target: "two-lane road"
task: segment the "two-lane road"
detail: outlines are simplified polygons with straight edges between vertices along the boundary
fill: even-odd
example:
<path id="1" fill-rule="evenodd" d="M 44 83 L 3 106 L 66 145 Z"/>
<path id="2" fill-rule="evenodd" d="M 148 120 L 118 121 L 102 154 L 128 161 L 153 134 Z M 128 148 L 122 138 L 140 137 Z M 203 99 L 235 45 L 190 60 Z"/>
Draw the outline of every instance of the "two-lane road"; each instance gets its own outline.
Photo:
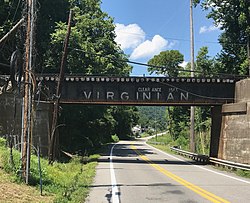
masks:
<path id="1" fill-rule="evenodd" d="M 209 166 L 196 165 L 191 161 L 180 157 L 167 154 L 149 146 L 143 141 L 122 141 L 111 147 L 109 153 L 100 158 L 94 183 L 93 183 L 90 194 L 86 202 L 93 203 L 100 203 L 105 202 L 120 203 L 171 202 L 186 202 L 190 203 L 197 202 L 236 202 L 245 203 L 250 202 L 250 180 L 238 177 L 232 174 L 225 172 L 218 171 Z"/>

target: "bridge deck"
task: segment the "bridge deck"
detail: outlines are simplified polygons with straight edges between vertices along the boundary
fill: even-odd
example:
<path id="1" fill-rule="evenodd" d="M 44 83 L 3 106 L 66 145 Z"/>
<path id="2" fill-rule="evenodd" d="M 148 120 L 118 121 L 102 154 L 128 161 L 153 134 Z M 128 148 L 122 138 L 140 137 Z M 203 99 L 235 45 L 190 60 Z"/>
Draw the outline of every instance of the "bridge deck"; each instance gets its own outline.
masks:
<path id="1" fill-rule="evenodd" d="M 234 100 L 234 90 L 237 79 L 233 78 L 195 78 L 183 77 L 179 78 L 157 77 L 113 77 L 68 75 L 70 76 L 65 76 L 62 91 L 60 103 L 71 103 L 94 104 L 121 105 L 220 105 L 226 103 L 232 103 Z M 42 99 L 49 101 L 53 101 L 52 97 L 55 93 L 58 76 L 46 75 L 37 75 L 37 82 L 41 81 L 43 89 L 48 97 Z"/>

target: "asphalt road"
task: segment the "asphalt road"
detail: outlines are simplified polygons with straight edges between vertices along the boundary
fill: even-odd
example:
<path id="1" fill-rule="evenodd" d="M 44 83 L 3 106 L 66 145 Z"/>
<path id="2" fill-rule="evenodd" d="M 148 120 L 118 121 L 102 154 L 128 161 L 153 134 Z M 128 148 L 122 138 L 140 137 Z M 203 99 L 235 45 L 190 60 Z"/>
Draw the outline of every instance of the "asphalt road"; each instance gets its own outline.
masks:
<path id="1" fill-rule="evenodd" d="M 227 172 L 216 170 L 211 166 L 197 165 L 192 161 L 179 156 L 175 156 L 167 154 L 149 146 L 142 140 L 136 141 L 122 141 L 115 145 L 111 146 L 109 153 L 105 154 L 100 158 L 94 183 L 93 183 L 89 196 L 86 201 L 88 203 L 105 203 L 109 202 L 116 203 L 144 203 L 149 202 L 153 203 L 172 202 L 190 203 L 199 202 L 233 202 L 246 203 L 250 202 L 250 179 L 244 179 Z"/>

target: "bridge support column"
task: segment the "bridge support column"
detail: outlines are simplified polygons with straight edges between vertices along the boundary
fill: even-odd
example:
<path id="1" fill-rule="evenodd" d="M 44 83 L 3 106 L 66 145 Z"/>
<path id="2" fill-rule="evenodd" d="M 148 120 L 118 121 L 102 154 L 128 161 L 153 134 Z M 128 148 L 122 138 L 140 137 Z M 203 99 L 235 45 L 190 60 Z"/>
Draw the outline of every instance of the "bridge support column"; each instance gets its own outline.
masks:
<path id="1" fill-rule="evenodd" d="M 220 135 L 222 119 L 222 113 L 221 115 L 222 106 L 215 106 L 211 108 L 212 121 L 211 132 L 210 149 L 210 156 L 213 157 L 217 158 L 218 156 L 219 149 Z"/>
<path id="2" fill-rule="evenodd" d="M 34 110 L 33 125 L 34 126 L 32 130 L 33 142 L 34 147 L 37 147 L 40 140 L 41 153 L 43 156 L 47 156 L 48 154 L 49 138 L 51 126 L 52 116 L 52 110 L 53 112 L 52 106 L 51 104 L 41 103 L 38 104 L 38 106 L 36 102 Z"/>
<path id="3" fill-rule="evenodd" d="M 4 93 L 0 95 L 0 137 L 4 137 L 8 138 L 13 137 L 14 145 L 16 145 L 19 150 L 21 146 L 22 121 L 22 97 L 15 97 L 13 93 Z M 48 136 L 50 133 L 51 122 L 52 108 L 51 104 L 39 103 L 38 105 L 37 102 L 34 106 L 32 125 L 32 146 L 37 147 L 39 143 L 39 137 L 41 142 L 41 153 L 44 157 L 48 155 Z"/>
<path id="4" fill-rule="evenodd" d="M 20 148 L 21 134 L 21 117 L 22 107 L 21 109 L 22 103 L 22 98 L 20 97 L 14 96 L 14 94 L 10 93 L 5 93 L 0 95 L 0 136 L 2 136 L 8 139 L 11 135 L 13 138 L 14 143 L 13 144 Z"/>
<path id="5" fill-rule="evenodd" d="M 249 93 L 250 85 L 250 79 L 246 79 L 240 81 L 236 83 L 235 94 L 235 103 L 230 104 L 226 104 L 222 106 L 222 120 L 221 133 L 219 145 L 218 158 L 240 163 L 250 164 L 250 91 Z"/>

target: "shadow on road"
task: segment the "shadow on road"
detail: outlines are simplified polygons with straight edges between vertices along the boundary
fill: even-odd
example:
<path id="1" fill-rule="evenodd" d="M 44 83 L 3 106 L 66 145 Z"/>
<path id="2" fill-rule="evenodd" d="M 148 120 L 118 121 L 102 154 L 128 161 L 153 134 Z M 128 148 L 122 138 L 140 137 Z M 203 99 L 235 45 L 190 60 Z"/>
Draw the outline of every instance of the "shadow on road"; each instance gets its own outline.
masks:
<path id="1" fill-rule="evenodd" d="M 158 154 L 149 148 L 145 148 L 145 145 L 140 143 L 133 143 L 133 146 L 137 147 L 136 148 L 137 153 L 132 149 L 131 148 L 131 143 L 127 144 L 120 144 L 120 143 L 116 145 L 114 150 L 113 151 L 112 162 L 115 163 L 139 164 L 145 164 L 152 163 L 156 164 L 177 165 L 192 165 L 190 164 L 197 165 L 206 165 L 205 163 L 197 162 L 194 160 L 179 161 L 179 160 L 158 159 L 150 159 L 149 163 L 140 158 L 138 154 L 146 156 L 156 154 Z M 103 153 L 101 158 L 97 159 L 99 163 L 106 163 L 110 162 L 110 150 L 113 145 L 110 145 L 108 150 L 104 153 Z"/>

